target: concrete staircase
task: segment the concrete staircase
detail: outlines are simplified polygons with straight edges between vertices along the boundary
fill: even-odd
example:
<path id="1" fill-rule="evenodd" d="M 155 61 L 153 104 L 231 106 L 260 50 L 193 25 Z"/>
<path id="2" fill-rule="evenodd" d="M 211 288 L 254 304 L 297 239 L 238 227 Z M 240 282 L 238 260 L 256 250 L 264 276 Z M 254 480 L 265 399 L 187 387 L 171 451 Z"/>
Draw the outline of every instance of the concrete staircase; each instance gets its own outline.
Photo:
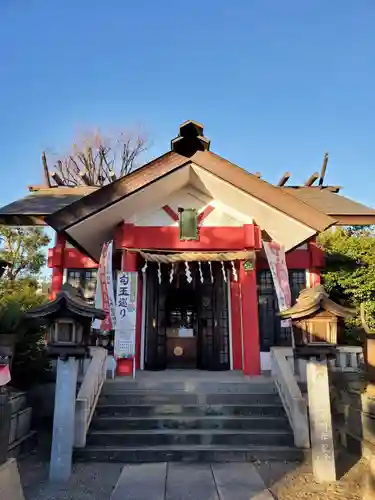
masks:
<path id="1" fill-rule="evenodd" d="M 105 382 L 88 434 L 86 447 L 75 452 L 76 460 L 87 461 L 149 462 L 174 461 L 215 462 L 266 460 L 285 460 L 294 461 L 302 458 L 302 452 L 294 447 L 293 435 L 283 407 L 271 378 L 261 377 L 250 379 L 211 374 L 211 379 L 182 377 L 173 381 L 174 371 L 171 377 L 150 376 L 133 381 L 115 380 Z"/>

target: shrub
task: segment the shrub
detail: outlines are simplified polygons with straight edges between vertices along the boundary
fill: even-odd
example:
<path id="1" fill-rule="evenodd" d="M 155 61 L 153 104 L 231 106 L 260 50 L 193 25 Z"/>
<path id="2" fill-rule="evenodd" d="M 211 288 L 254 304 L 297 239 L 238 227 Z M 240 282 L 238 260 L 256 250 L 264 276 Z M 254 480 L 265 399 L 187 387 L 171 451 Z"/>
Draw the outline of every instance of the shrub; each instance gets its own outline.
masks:
<path id="1" fill-rule="evenodd" d="M 12 385 L 21 389 L 26 389 L 32 385 L 44 381 L 48 376 L 50 369 L 50 363 L 46 353 L 44 342 L 45 330 L 39 321 L 34 321 L 26 320 L 25 315 L 26 311 L 47 301 L 48 297 L 37 292 L 36 284 L 33 280 L 27 279 L 22 280 L 10 281 L 1 281 L 0 288 L 0 344 L 1 342 L 1 334 L 10 334 L 15 336 L 15 349 L 11 367 L 12 377 Z"/>

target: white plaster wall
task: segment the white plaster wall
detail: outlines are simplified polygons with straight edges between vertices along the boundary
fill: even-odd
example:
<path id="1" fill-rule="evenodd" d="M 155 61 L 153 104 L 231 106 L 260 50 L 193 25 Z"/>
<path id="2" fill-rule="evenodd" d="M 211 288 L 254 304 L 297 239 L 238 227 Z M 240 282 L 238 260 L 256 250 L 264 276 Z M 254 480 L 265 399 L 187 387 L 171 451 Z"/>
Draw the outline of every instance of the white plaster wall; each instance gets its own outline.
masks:
<path id="1" fill-rule="evenodd" d="M 184 208 L 195 208 L 202 211 L 208 204 L 214 204 L 216 208 L 203 223 L 206 226 L 241 226 L 245 223 L 255 222 L 263 229 L 276 241 L 285 246 L 286 251 L 297 246 L 315 234 L 316 231 L 293 218 L 273 208 L 194 164 L 189 164 L 169 174 L 165 177 L 93 215 L 70 227 L 67 232 L 93 256 L 99 260 L 103 241 L 107 240 L 112 238 L 117 225 L 123 221 L 132 222 L 138 225 L 165 226 L 178 225 L 161 208 L 168 203 L 175 211 L 180 206 Z"/>
<path id="2" fill-rule="evenodd" d="M 202 226 L 214 226 L 218 227 L 223 226 L 241 226 L 246 223 L 251 223 L 252 219 L 237 212 L 218 201 L 213 199 L 202 192 L 193 187 L 188 185 L 165 198 L 162 206 L 144 212 L 139 212 L 133 217 L 131 222 L 139 226 L 176 226 L 178 225 L 161 207 L 167 205 L 176 213 L 178 213 L 178 208 L 195 208 L 200 214 L 209 204 L 216 208 L 202 221 Z"/>
<path id="3" fill-rule="evenodd" d="M 286 251 L 297 246 L 302 242 L 315 235 L 316 231 L 285 214 L 268 205 L 262 201 L 255 198 L 217 177 L 200 167 L 192 165 L 193 173 L 190 173 L 190 180 L 194 182 L 203 184 L 207 190 L 217 200 L 229 205 L 241 213 L 245 212 L 253 217 L 255 222 L 271 236 L 273 240 L 285 246 Z"/>

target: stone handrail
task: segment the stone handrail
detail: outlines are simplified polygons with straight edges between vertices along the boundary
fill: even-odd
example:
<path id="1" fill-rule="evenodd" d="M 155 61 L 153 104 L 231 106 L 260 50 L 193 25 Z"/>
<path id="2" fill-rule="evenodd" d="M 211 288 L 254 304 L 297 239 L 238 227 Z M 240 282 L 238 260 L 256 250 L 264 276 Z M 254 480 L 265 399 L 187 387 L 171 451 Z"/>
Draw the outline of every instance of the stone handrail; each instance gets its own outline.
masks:
<path id="1" fill-rule="evenodd" d="M 307 403 L 300 390 L 288 360 L 288 354 L 291 348 L 275 347 L 271 349 L 271 367 L 272 373 L 276 386 L 289 420 L 294 436 L 294 442 L 296 447 L 301 448 L 310 448 L 310 441 L 308 419 Z"/>
<path id="2" fill-rule="evenodd" d="M 90 352 L 91 358 L 86 370 L 83 380 L 76 399 L 75 418 L 75 432 L 74 447 L 81 448 L 86 445 L 86 437 L 97 402 L 99 396 L 106 377 L 106 368 L 107 350 L 100 347 L 91 347 Z"/>

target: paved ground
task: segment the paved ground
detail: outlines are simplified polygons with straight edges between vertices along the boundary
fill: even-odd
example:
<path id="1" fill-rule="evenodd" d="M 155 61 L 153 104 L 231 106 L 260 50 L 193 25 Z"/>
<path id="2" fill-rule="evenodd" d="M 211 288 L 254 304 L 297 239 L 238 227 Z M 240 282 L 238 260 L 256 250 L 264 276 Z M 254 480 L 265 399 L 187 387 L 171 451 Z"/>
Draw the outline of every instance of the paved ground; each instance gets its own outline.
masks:
<path id="1" fill-rule="evenodd" d="M 119 464 L 97 464 L 93 463 L 81 464 L 77 464 L 74 469 L 71 479 L 67 485 L 59 486 L 49 484 L 48 479 L 48 464 L 35 459 L 31 456 L 26 459 L 19 461 L 19 469 L 24 490 L 25 500 L 109 500 L 112 492 L 121 473 L 123 465 Z"/>
<path id="2" fill-rule="evenodd" d="M 68 485 L 60 487 L 48 483 L 48 466 L 36 456 L 31 456 L 18 462 L 26 500 L 110 500 L 113 493 L 113 500 L 254 500 L 254 495 L 263 489 L 264 484 L 271 490 L 272 496 L 255 496 L 255 500 L 269 500 L 274 497 L 280 500 L 343 500 L 361 500 L 362 487 L 367 469 L 366 463 L 361 461 L 353 465 L 349 458 L 340 473 L 349 470 L 340 480 L 333 484 L 322 485 L 315 482 L 309 464 L 274 463 L 236 464 L 168 464 L 144 464 L 140 466 L 133 465 L 84 463 L 76 465 L 71 479 Z M 119 479 L 120 486 L 124 485 L 124 492 L 114 490 Z"/>
<path id="3" fill-rule="evenodd" d="M 263 481 L 253 465 L 236 463 L 220 464 L 196 464 L 166 463 L 131 465 L 111 464 L 76 464 L 70 483 L 62 487 L 48 483 L 48 469 L 45 463 L 30 458 L 20 461 L 19 466 L 26 500 L 211 500 L 273 500 L 273 496 L 266 489 Z"/>

